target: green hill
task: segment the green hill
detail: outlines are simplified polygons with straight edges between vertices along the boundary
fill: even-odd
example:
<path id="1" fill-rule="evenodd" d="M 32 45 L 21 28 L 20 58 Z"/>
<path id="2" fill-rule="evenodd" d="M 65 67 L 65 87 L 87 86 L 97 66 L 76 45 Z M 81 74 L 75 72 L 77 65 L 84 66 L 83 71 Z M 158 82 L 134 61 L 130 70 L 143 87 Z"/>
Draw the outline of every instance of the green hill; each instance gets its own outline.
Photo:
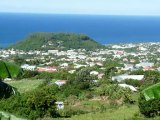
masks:
<path id="1" fill-rule="evenodd" d="M 2 61 L 0 61 L 0 78 L 4 79 L 5 78 L 15 78 L 19 75 L 21 74 L 21 68 L 13 63 L 6 62 Z"/>
<path id="2" fill-rule="evenodd" d="M 68 33 L 33 33 L 31 34 L 23 40 L 14 45 L 13 45 L 8 48 L 13 48 L 27 51 L 32 50 L 45 50 L 54 49 L 67 50 L 72 48 L 75 49 L 80 49 L 93 50 L 98 48 L 102 48 L 103 46 L 92 39 L 86 35 L 82 34 Z"/>

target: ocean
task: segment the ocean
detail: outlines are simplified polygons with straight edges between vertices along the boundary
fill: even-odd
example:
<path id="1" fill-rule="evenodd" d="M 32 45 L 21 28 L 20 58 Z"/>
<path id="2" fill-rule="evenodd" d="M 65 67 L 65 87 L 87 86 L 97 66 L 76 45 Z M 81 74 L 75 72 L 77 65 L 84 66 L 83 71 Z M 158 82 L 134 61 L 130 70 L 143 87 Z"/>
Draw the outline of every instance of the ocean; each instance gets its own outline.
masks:
<path id="1" fill-rule="evenodd" d="M 36 14 L 8 13 L 0 13 L 0 47 L 5 47 L 15 43 L 21 40 L 31 33 L 34 32 L 66 32 L 81 33 L 86 34 L 98 42 L 102 44 L 128 43 L 147 42 L 160 42 L 160 16 L 122 16 L 88 15 L 72 15 L 40 14 Z"/>

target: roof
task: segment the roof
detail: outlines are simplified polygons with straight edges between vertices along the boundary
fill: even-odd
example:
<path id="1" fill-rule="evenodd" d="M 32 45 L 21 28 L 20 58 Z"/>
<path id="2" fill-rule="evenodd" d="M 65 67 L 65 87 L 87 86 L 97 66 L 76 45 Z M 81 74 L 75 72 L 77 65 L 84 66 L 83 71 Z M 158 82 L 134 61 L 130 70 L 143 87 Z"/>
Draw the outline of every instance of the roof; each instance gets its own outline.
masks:
<path id="1" fill-rule="evenodd" d="M 116 76 L 112 77 L 112 80 L 116 80 L 120 82 L 121 81 L 128 79 L 141 80 L 145 79 L 144 78 L 144 75 L 118 75 L 120 76 Z"/>
<path id="2" fill-rule="evenodd" d="M 125 84 L 118 84 L 119 86 L 124 88 L 128 88 L 133 91 L 136 92 L 138 90 L 136 88 L 131 85 Z"/>

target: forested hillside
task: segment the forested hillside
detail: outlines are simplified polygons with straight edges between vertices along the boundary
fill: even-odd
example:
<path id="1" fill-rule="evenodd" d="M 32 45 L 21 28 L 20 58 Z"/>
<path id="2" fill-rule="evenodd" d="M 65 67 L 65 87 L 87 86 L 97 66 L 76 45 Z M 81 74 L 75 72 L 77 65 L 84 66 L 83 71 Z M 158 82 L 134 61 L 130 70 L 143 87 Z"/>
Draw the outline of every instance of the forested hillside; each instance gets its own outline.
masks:
<path id="1" fill-rule="evenodd" d="M 93 50 L 98 48 L 102 48 L 103 46 L 92 39 L 86 35 L 82 34 L 66 33 L 33 33 L 31 34 L 23 40 L 14 45 L 10 46 L 10 48 L 13 48 L 27 51 L 32 50 L 41 50 L 58 49 L 63 50 L 72 49 L 80 49 Z"/>

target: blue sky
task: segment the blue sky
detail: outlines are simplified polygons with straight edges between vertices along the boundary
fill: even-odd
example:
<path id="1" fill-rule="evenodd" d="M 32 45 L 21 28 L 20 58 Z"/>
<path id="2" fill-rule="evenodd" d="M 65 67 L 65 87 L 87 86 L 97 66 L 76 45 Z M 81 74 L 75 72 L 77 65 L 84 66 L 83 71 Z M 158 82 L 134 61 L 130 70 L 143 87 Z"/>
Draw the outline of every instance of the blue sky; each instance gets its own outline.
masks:
<path id="1" fill-rule="evenodd" d="M 66 14 L 100 14 L 109 15 L 160 15 L 160 0 L 1 0 L 0 3 L 0 12 L 16 12 L 35 13 L 47 13 Z"/>

